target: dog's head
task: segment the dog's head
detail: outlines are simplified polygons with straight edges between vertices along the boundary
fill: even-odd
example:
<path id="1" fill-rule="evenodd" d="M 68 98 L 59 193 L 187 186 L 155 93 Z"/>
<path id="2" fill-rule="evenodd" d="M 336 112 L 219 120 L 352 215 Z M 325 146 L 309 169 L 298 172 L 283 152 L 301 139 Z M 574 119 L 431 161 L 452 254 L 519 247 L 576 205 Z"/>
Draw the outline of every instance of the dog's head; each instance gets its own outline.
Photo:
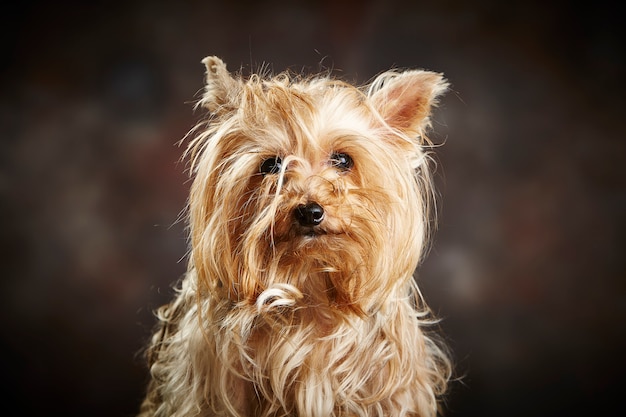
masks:
<path id="1" fill-rule="evenodd" d="M 301 77 L 285 73 L 275 76 L 252 75 L 246 79 L 238 75 L 233 77 L 219 58 L 209 57 L 203 60 L 207 70 L 206 86 L 199 104 L 210 111 L 208 119 L 195 128 L 187 153 L 194 178 L 189 201 L 189 218 L 191 233 L 191 264 L 198 274 L 200 288 L 236 303 L 255 303 L 260 306 L 302 303 L 311 306 L 329 306 L 338 311 L 367 314 L 382 307 L 387 299 L 410 280 L 423 252 L 429 223 L 430 177 L 425 133 L 430 123 L 430 111 L 438 95 L 447 88 L 440 74 L 423 71 L 392 71 L 381 74 L 369 86 L 358 88 L 327 76 Z"/>

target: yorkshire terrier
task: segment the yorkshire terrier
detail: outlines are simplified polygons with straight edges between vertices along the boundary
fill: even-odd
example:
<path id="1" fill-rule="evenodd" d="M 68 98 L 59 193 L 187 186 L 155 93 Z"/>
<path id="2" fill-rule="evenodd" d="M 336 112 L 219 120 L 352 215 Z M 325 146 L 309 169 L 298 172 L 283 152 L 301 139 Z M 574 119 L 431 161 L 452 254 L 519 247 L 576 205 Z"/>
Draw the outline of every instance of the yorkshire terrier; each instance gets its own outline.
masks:
<path id="1" fill-rule="evenodd" d="M 209 111 L 206 119 L 190 131 L 186 153 L 192 178 L 187 214 L 190 237 L 188 270 L 172 302 L 158 309 L 159 324 L 147 350 L 151 379 L 138 416 L 329 417 L 431 417 L 437 414 L 452 370 L 445 347 L 427 326 L 437 322 L 423 300 L 413 275 L 426 249 L 430 226 L 434 222 L 429 131 L 431 109 L 448 86 L 441 74 L 421 70 L 387 71 L 362 88 L 323 74 L 309 76 L 290 74 L 231 75 L 218 57 L 207 57 L 202 61 L 206 66 L 206 86 L 197 105 Z"/>

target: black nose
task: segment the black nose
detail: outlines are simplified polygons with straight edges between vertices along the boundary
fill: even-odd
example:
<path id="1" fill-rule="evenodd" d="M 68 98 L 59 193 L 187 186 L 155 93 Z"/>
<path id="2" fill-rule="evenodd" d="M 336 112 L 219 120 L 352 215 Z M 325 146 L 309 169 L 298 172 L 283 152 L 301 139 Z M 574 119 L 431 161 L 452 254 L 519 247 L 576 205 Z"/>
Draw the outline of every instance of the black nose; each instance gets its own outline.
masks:
<path id="1" fill-rule="evenodd" d="M 324 209 L 318 204 L 314 202 L 304 205 L 299 205 L 296 209 L 294 214 L 297 221 L 303 226 L 314 226 L 319 225 L 322 221 L 324 217 Z"/>

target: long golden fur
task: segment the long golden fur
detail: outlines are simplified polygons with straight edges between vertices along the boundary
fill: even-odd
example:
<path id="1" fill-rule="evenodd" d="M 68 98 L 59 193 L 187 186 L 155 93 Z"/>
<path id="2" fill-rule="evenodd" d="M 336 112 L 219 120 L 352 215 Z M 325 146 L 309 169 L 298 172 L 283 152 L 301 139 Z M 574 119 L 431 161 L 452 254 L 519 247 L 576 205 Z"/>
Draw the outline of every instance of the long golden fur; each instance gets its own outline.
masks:
<path id="1" fill-rule="evenodd" d="M 210 116 L 190 133 L 191 139 L 186 153 L 194 179 L 189 196 L 188 215 L 191 248 L 188 270 L 172 303 L 158 309 L 159 326 L 148 349 L 152 377 L 139 417 L 218 416 L 257 417 L 299 416 L 303 417 L 436 416 L 439 396 L 445 391 L 451 368 L 447 355 L 424 328 L 435 321 L 423 301 L 413 275 L 426 247 L 432 193 L 426 132 L 430 125 L 430 109 L 447 86 L 441 75 L 425 71 L 388 71 L 362 89 L 324 75 L 304 77 L 283 73 L 276 76 L 232 76 L 219 58 L 204 58 L 207 71 L 206 87 L 198 104 L 208 110 Z M 298 220 L 297 212 L 313 203 L 313 219 Z"/>

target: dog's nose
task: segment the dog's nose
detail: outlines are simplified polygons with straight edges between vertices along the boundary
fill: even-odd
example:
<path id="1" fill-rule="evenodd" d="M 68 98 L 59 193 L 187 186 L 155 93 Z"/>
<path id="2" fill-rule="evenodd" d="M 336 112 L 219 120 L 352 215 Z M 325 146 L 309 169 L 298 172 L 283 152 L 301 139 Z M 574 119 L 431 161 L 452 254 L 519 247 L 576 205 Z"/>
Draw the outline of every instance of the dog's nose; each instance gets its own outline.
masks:
<path id="1" fill-rule="evenodd" d="M 303 226 L 315 226 L 319 225 L 322 221 L 324 217 L 324 212 L 323 207 L 313 201 L 312 203 L 300 205 L 296 208 L 295 213 L 295 217 L 298 222 Z"/>

